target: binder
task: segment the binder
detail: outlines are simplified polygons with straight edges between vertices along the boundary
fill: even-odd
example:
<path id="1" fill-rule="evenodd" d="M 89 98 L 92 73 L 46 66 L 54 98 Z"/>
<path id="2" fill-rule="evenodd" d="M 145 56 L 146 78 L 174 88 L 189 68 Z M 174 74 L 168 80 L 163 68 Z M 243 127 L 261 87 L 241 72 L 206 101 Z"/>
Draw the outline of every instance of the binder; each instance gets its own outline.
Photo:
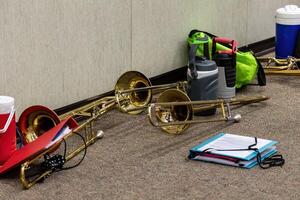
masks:
<path id="1" fill-rule="evenodd" d="M 257 138 L 257 145 L 252 145 L 256 142 L 254 137 L 242 136 L 233 134 L 225 133 L 220 133 L 208 139 L 190 149 L 189 154 L 189 159 L 210 162 L 226 165 L 245 168 L 249 169 L 257 165 L 257 157 L 258 152 L 261 154 L 261 161 L 277 153 L 276 144 L 278 143 L 277 141 Z M 259 152 L 247 148 L 250 146 Z"/>

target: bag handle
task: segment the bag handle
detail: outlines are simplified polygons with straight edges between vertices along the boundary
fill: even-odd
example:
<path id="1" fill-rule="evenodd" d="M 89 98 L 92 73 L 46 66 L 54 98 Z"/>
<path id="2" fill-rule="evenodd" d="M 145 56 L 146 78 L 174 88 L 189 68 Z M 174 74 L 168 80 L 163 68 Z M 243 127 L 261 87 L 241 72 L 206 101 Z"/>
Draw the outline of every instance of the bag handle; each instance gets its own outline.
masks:
<path id="1" fill-rule="evenodd" d="M 238 45 L 236 41 L 234 40 L 222 37 L 214 37 L 213 40 L 213 53 L 215 53 L 216 49 L 216 43 L 225 44 L 230 44 L 231 49 L 229 50 L 221 50 L 217 52 L 220 54 L 225 54 L 232 55 L 236 54 L 237 50 L 237 45 Z"/>
<path id="2" fill-rule="evenodd" d="M 11 109 L 9 116 L 3 128 L 1 130 L 0 128 L 0 133 L 5 133 L 7 130 L 12 120 L 14 115 L 14 110 L 15 112 L 14 107 L 14 105 Z"/>

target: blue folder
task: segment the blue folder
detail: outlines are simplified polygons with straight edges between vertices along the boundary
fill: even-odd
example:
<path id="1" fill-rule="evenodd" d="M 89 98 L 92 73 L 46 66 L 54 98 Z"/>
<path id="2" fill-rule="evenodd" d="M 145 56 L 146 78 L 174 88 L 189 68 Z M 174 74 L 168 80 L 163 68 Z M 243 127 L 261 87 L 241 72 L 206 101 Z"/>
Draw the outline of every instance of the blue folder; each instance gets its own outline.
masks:
<path id="1" fill-rule="evenodd" d="M 191 159 L 195 160 L 199 160 L 209 162 L 213 162 L 228 165 L 246 168 L 251 168 L 258 164 L 256 159 L 257 153 L 252 150 L 234 151 L 231 150 L 235 149 L 246 149 L 255 141 L 254 137 L 243 136 L 226 133 L 220 133 L 202 142 L 194 147 L 190 149 L 190 155 L 193 154 L 198 153 L 198 155 Z M 277 153 L 276 146 L 275 146 L 278 142 L 273 140 L 269 140 L 257 138 L 257 145 L 255 146 L 261 154 L 262 161 L 267 158 Z M 199 155 L 199 153 L 204 153 L 204 151 L 213 154 L 236 159 L 239 161 L 237 162 L 232 162 L 225 159 L 220 158 L 216 158 L 204 156 Z M 228 149 L 230 151 L 223 151 Z M 221 151 L 216 150 L 218 149 L 221 150 Z M 209 151 L 205 150 L 209 149 Z"/>

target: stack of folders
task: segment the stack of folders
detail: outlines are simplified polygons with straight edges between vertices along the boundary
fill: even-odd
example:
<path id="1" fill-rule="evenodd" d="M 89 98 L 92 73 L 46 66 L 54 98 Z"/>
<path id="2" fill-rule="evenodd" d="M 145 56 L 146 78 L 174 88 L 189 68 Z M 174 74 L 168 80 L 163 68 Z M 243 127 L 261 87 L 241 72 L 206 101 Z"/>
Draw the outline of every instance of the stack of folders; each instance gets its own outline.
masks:
<path id="1" fill-rule="evenodd" d="M 276 146 L 275 146 L 278 142 L 276 141 L 251 137 L 237 135 L 225 133 L 220 133 L 215 136 L 210 138 L 194 147 L 190 149 L 189 156 L 190 159 L 216 163 L 250 169 L 251 168 L 258 164 L 257 155 L 259 151 L 261 157 L 261 161 L 277 153 Z M 253 151 L 254 147 L 257 151 Z M 248 149 L 250 145 L 251 149 Z"/>

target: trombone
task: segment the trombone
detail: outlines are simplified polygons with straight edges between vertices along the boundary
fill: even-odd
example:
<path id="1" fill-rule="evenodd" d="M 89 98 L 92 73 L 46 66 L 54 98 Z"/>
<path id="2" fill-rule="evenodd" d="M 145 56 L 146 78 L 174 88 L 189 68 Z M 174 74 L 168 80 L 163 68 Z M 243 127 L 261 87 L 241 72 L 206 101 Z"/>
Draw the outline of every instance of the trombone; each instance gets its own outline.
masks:
<path id="1" fill-rule="evenodd" d="M 297 63 L 300 62 L 300 60 L 299 58 L 291 57 L 290 56 L 285 59 L 278 59 L 274 57 L 258 57 L 257 60 L 264 64 L 263 68 L 264 68 L 266 74 L 277 75 L 283 75 L 298 76 L 300 75 L 300 71 L 298 66 Z"/>
<path id="2" fill-rule="evenodd" d="M 226 121 L 239 122 L 241 118 L 240 114 L 233 115 L 231 111 L 231 105 L 241 105 L 259 102 L 269 99 L 267 96 L 246 97 L 238 99 L 221 99 L 217 100 L 197 101 L 191 101 L 187 95 L 183 92 L 179 90 L 173 89 L 169 89 L 160 94 L 156 103 L 151 103 L 148 107 L 148 118 L 151 124 L 156 127 L 160 127 L 164 131 L 170 134 L 178 135 L 183 133 L 190 125 L 190 124 L 199 123 Z M 197 120 L 193 120 L 193 112 L 206 110 L 219 107 L 221 110 L 222 116 L 216 119 Z"/>
<path id="3" fill-rule="evenodd" d="M 58 117 L 61 119 L 64 119 L 68 117 L 75 116 L 89 116 L 88 119 L 66 135 L 63 139 L 64 140 L 83 130 L 84 130 L 84 136 L 82 136 L 84 141 L 82 145 L 79 146 L 65 156 L 65 163 L 73 158 L 90 145 L 103 136 L 102 131 L 95 132 L 93 123 L 102 115 L 112 109 L 115 108 L 116 104 L 115 100 L 110 97 L 105 97 L 98 100 L 87 105 L 74 110 L 67 113 Z M 62 141 L 61 139 L 57 144 L 44 151 L 32 159 L 25 162 L 21 165 L 20 174 L 20 179 L 21 183 L 26 190 L 31 187 L 40 181 L 43 180 L 49 176 L 54 172 L 53 169 L 47 169 L 41 172 L 41 174 L 37 175 L 32 178 L 28 177 L 27 173 L 38 161 L 46 156 L 51 154 L 58 149 Z M 51 116 L 53 111 L 46 114 L 44 109 L 41 115 L 38 110 L 37 113 L 30 113 L 35 116 L 34 120 L 29 122 L 31 122 L 29 129 L 35 131 L 39 130 L 41 132 L 25 132 L 25 138 L 35 138 L 39 136 L 48 130 L 42 130 L 44 126 L 49 128 L 49 124 L 54 126 L 57 124 L 53 124 L 53 119 Z M 27 137 L 26 133 L 32 136 Z M 31 143 L 33 141 L 26 141 Z M 30 109 L 31 107 L 27 108 Z"/>
<path id="4" fill-rule="evenodd" d="M 131 114 L 138 114 L 145 110 L 152 98 L 153 90 L 165 90 L 171 88 L 175 88 L 184 90 L 186 86 L 186 82 L 180 82 L 168 84 L 152 86 L 150 81 L 146 76 L 139 72 L 135 71 L 129 71 L 120 76 L 115 86 L 115 96 L 110 96 L 98 99 L 88 104 L 70 111 L 59 116 L 52 110 L 46 107 L 38 105 L 27 108 L 20 116 L 18 124 L 20 128 L 23 140 L 25 145 L 35 140 L 44 133 L 56 125 L 62 120 L 71 117 L 82 116 L 88 118 L 63 138 L 65 140 L 75 134 L 73 133 L 83 132 L 83 136 L 84 144 L 78 147 L 67 155 L 65 155 L 65 162 L 67 162 L 84 150 L 90 145 L 103 136 L 103 131 L 94 131 L 94 123 L 100 116 L 117 107 L 121 112 L 125 112 Z M 53 173 L 53 169 L 45 170 L 40 174 L 32 178 L 27 177 L 27 172 L 31 170 L 36 163 L 45 156 L 50 155 L 58 149 L 62 140 L 59 143 L 44 151 L 31 160 L 28 160 L 21 165 L 20 176 L 20 180 L 24 188 L 29 188 L 38 182 L 44 179 Z"/>

